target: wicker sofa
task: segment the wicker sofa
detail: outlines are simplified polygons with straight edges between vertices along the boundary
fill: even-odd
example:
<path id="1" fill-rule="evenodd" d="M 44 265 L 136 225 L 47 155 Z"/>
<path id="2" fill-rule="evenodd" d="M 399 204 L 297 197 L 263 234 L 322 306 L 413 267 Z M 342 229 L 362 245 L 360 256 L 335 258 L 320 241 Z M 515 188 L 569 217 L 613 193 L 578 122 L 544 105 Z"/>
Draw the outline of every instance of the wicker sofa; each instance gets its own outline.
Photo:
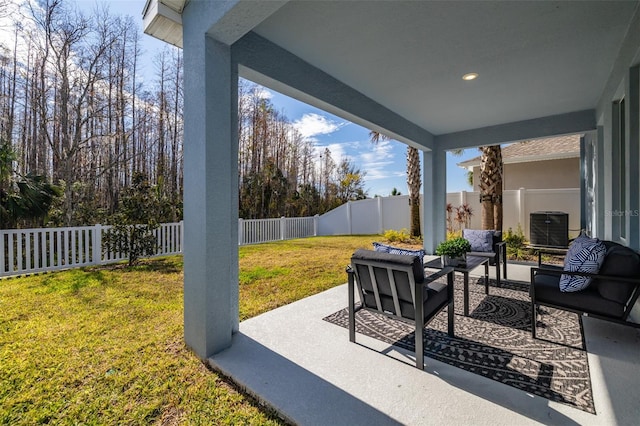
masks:
<path id="1" fill-rule="evenodd" d="M 537 314 L 537 306 L 542 305 L 574 312 L 588 316 L 640 328 L 640 324 L 629 320 L 630 313 L 640 294 L 640 254 L 629 248 L 610 241 L 602 241 L 607 249 L 603 262 L 597 274 L 582 272 L 565 272 L 562 267 L 543 265 L 531 269 L 531 281 L 530 292 L 532 308 L 532 336 L 536 338 Z M 565 292 L 560 291 L 560 280 L 562 275 L 589 277 L 593 278 L 587 288 L 579 291 Z"/>

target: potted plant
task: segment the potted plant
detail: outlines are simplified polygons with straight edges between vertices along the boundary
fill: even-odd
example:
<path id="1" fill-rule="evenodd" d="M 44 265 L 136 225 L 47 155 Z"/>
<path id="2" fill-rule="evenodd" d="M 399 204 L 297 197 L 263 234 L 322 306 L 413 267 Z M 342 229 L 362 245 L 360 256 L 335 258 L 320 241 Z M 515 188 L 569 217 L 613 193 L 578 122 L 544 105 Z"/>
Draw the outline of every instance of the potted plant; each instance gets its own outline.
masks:
<path id="1" fill-rule="evenodd" d="M 471 250 L 471 246 L 468 240 L 461 237 L 457 237 L 441 242 L 436 249 L 436 255 L 440 255 L 443 266 L 463 266 L 466 262 L 466 253 Z"/>

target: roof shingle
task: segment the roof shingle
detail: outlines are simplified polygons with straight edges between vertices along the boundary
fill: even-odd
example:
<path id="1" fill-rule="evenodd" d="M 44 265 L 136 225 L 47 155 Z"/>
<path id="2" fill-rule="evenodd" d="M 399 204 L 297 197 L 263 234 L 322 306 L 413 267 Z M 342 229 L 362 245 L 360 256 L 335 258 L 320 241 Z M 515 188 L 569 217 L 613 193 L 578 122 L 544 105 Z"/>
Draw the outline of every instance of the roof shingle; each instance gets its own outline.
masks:
<path id="1" fill-rule="evenodd" d="M 503 163 L 534 161 L 540 161 L 550 159 L 580 157 L 580 141 L 581 135 L 565 135 L 548 138 L 527 140 L 511 144 L 502 148 Z M 465 168 L 469 167 L 479 165 L 481 157 L 478 156 L 457 164 Z"/>

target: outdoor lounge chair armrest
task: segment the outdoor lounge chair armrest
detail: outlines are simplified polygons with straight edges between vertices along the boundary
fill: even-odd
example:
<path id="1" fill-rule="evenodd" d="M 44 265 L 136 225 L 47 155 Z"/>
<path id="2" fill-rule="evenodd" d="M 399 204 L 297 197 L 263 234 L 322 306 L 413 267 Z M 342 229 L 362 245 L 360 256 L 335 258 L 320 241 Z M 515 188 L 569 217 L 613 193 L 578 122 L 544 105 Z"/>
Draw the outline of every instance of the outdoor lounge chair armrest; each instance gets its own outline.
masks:
<path id="1" fill-rule="evenodd" d="M 450 266 L 447 266 L 438 271 L 431 274 L 425 277 L 423 284 L 424 285 L 428 284 L 436 280 L 449 274 L 454 272 L 454 268 Z"/>
<path id="2" fill-rule="evenodd" d="M 627 283 L 635 284 L 636 286 L 640 285 L 640 277 L 635 278 L 631 277 L 604 275 L 582 272 L 575 272 L 565 271 L 560 269 L 538 268 L 531 268 L 531 276 L 533 277 L 539 273 L 543 273 L 547 275 L 568 275 L 590 277 L 596 279 L 603 279 Z"/>

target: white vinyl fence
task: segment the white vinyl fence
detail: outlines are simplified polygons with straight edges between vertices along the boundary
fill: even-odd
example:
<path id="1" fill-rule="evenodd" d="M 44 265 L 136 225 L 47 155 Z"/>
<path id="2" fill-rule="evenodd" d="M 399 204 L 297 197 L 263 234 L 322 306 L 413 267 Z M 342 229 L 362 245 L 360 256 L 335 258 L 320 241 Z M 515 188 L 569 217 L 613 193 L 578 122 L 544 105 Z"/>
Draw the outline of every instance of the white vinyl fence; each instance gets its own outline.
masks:
<path id="1" fill-rule="evenodd" d="M 110 263 L 127 259 L 126 255 L 115 250 L 111 251 L 105 251 L 102 242 L 104 235 L 109 232 L 111 226 L 97 225 L 92 226 L 53 228 L 22 229 L 0 230 L 0 277 L 31 273 Z M 181 253 L 183 243 L 182 222 L 162 224 L 154 231 L 156 242 L 155 256 L 175 254 Z"/>
<path id="2" fill-rule="evenodd" d="M 289 218 L 259 219 L 239 219 L 239 245 L 246 245 L 274 241 L 308 237 L 317 235 L 319 216 L 317 215 L 313 217 Z"/>
<path id="3" fill-rule="evenodd" d="M 0 277 L 116 262 L 126 259 L 125 254 L 114 251 L 104 251 L 103 238 L 111 226 L 96 225 L 84 227 L 0 230 Z M 390 229 L 398 230 L 409 227 L 409 211 L 408 196 L 397 196 L 362 200 L 350 202 L 320 216 L 296 218 L 254 219 L 238 219 L 238 245 L 244 245 L 321 235 L 346 235 L 379 234 Z M 504 191 L 504 229 L 521 227 L 527 238 L 529 233 L 529 216 L 530 212 L 553 210 L 569 213 L 569 230 L 578 230 L 580 218 L 580 189 L 530 190 L 522 189 L 514 191 Z M 155 256 L 183 253 L 183 227 L 181 222 L 164 224 L 154 231 L 157 242 Z M 465 203 L 470 205 L 473 210 L 470 228 L 479 228 L 481 211 L 478 192 L 447 193 L 447 202 L 456 207 Z"/>
<path id="4" fill-rule="evenodd" d="M 108 251 L 102 240 L 112 227 L 98 224 L 94 226 L 0 230 L 0 277 L 111 263 L 127 259 L 127 255 L 114 249 Z M 253 244 L 271 241 L 308 237 L 317 235 L 318 223 L 318 216 L 313 217 L 245 220 L 239 218 L 239 245 Z M 155 231 L 156 247 L 154 256 L 180 254 L 183 250 L 183 222 L 161 224 Z"/>
<path id="5" fill-rule="evenodd" d="M 409 229 L 410 210 L 408 196 L 381 197 L 348 202 L 321 216 L 319 222 L 318 235 L 332 235 L 381 234 L 387 230 Z M 522 189 L 516 190 L 504 190 L 503 195 L 503 231 L 511 228 L 515 231 L 520 226 L 526 238 L 529 238 L 529 223 L 530 213 L 538 211 L 561 211 L 569 214 L 569 228 L 571 237 L 579 234 L 580 222 L 580 189 Z M 481 229 L 481 206 L 479 200 L 479 192 L 463 192 L 447 193 L 447 200 L 454 208 L 464 204 L 469 205 L 473 212 L 469 228 L 474 229 Z"/>

